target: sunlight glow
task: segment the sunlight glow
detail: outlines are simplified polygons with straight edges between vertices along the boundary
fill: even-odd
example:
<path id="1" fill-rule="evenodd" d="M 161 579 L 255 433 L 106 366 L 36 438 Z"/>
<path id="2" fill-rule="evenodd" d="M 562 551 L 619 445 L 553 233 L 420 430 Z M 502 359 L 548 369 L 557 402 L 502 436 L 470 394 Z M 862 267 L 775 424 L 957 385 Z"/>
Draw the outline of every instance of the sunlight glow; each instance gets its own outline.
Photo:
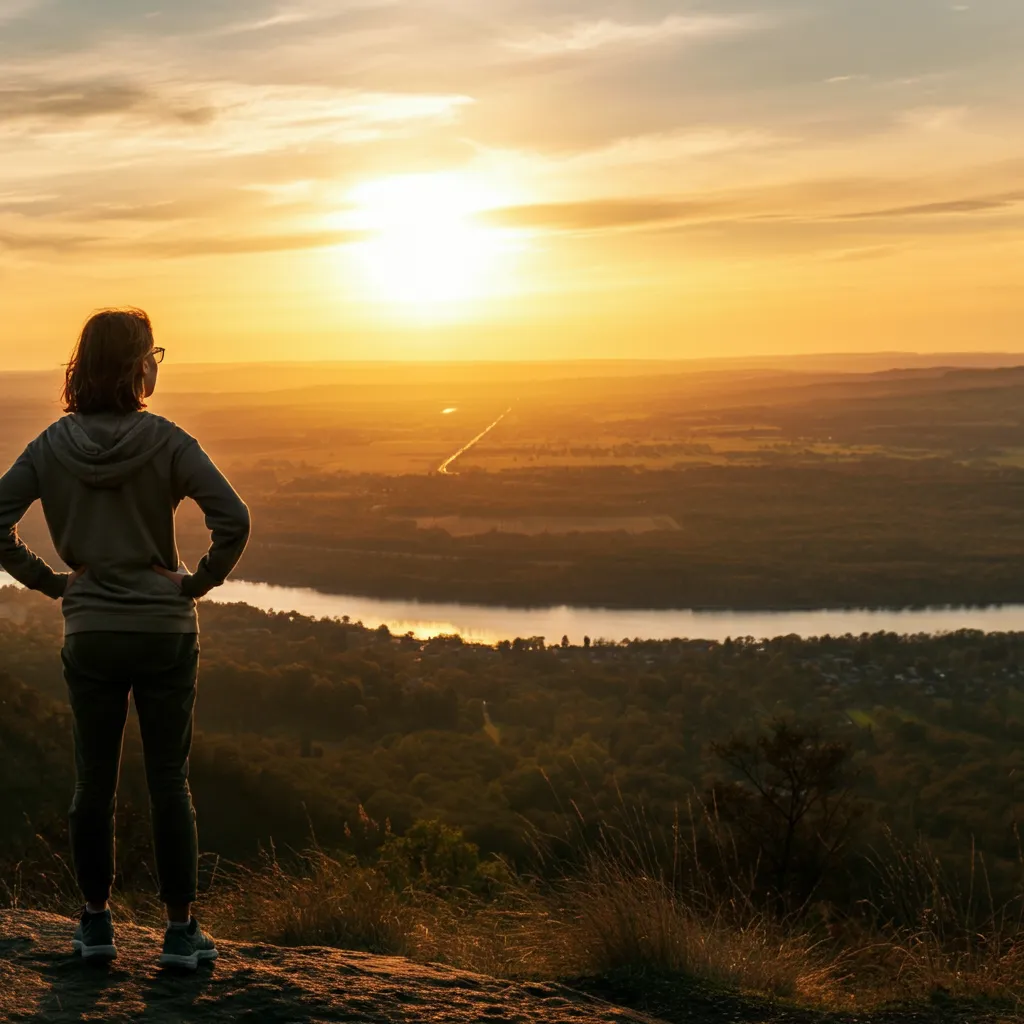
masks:
<path id="1" fill-rule="evenodd" d="M 370 182 L 355 189 L 351 196 L 356 208 L 353 224 L 370 235 L 358 247 L 360 260 L 377 300 L 431 316 L 464 312 L 468 303 L 485 295 L 503 244 L 501 232 L 474 222 L 474 215 L 497 203 L 497 199 L 468 177 L 452 173 L 394 176 Z"/>

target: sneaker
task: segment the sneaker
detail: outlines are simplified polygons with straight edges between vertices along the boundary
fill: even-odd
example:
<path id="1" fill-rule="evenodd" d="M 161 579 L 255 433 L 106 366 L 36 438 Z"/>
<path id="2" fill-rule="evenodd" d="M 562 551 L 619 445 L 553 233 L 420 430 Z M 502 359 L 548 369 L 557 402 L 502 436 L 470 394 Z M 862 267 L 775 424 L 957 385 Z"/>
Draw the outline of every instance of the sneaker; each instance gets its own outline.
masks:
<path id="1" fill-rule="evenodd" d="M 74 951 L 80 953 L 83 960 L 94 959 L 109 961 L 116 958 L 117 952 L 114 942 L 114 933 L 110 909 L 100 913 L 90 913 L 87 909 L 83 908 L 79 922 L 75 930 L 72 942 Z"/>
<path id="2" fill-rule="evenodd" d="M 194 970 L 201 961 L 213 961 L 219 956 L 213 938 L 201 929 L 193 916 L 186 927 L 169 926 L 165 933 L 162 953 L 159 958 L 160 966 L 176 967 Z"/>

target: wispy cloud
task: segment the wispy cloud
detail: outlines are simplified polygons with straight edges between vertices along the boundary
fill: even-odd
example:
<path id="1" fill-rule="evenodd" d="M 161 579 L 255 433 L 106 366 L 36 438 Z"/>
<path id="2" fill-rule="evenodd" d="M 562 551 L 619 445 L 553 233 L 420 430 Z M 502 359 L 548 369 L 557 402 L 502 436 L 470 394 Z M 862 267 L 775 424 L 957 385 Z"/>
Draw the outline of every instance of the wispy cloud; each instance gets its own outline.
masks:
<path id="1" fill-rule="evenodd" d="M 576 202 L 531 204 L 492 209 L 480 215 L 483 221 L 500 226 L 550 232 L 598 232 L 620 230 L 643 230 L 667 226 L 720 223 L 777 224 L 837 225 L 846 222 L 992 213 L 1007 210 L 1024 203 L 1024 190 L 985 197 L 953 198 L 933 202 L 866 210 L 848 210 L 860 196 L 864 184 L 838 181 L 810 181 L 797 187 L 732 190 L 686 198 L 661 197 L 601 198 Z M 879 181 L 876 186 L 894 188 L 896 183 Z M 847 210 L 835 209 L 845 204 Z"/>
<path id="2" fill-rule="evenodd" d="M 727 208 L 722 203 L 711 200 L 682 201 L 665 198 L 612 198 L 583 202 L 537 204 L 501 208 L 489 211 L 481 215 L 480 219 L 500 226 L 551 230 L 584 231 L 639 227 L 682 220 L 705 219 L 722 214 Z"/>
<path id="3" fill-rule="evenodd" d="M 35 83 L 16 86 L 0 87 L 0 124 L 17 122 L 72 121 L 106 116 L 131 114 L 186 124 L 204 124 L 213 119 L 214 109 L 209 106 L 175 102 L 137 84 L 96 80 L 60 83 Z"/>
<path id="4" fill-rule="evenodd" d="M 226 26 L 223 30 L 224 34 L 262 31 L 272 28 L 301 23 L 311 20 L 311 15 L 307 12 L 300 10 L 283 11 L 263 19 Z"/>
<path id="5" fill-rule="evenodd" d="M 222 83 L 195 83 L 162 93 L 134 83 L 94 81 L 29 83 L 0 87 L 0 129 L 10 138 L 20 135 L 28 147 L 39 143 L 41 129 L 52 146 L 65 133 L 69 154 L 78 148 L 111 161 L 162 159 L 172 149 L 180 160 L 190 152 L 224 152 L 233 156 L 315 143 L 349 144 L 377 140 L 416 124 L 449 122 L 457 118 L 460 110 L 472 102 L 469 96 L 364 92 L 305 86 L 272 87 Z M 145 123 L 145 132 L 124 131 L 128 123 Z M 88 135 L 83 135 L 81 122 L 90 122 Z"/>
<path id="6" fill-rule="evenodd" d="M 40 5 L 39 0 L 0 0 L 0 24 L 11 21 L 28 13 Z"/>
<path id="7" fill-rule="evenodd" d="M 967 118 L 969 111 L 967 107 L 963 105 L 953 106 L 925 106 L 904 111 L 898 117 L 898 121 L 907 127 L 918 131 L 929 132 L 940 132 L 961 126 Z"/>
<path id="8" fill-rule="evenodd" d="M 45 233 L 0 231 L 0 250 L 28 253 L 66 253 L 86 250 L 111 256 L 124 256 L 169 259 L 216 255 L 234 255 L 294 251 L 340 246 L 364 240 L 365 235 L 360 232 L 335 230 L 269 234 L 238 234 L 162 239 L 118 238 L 99 232 L 51 232 Z"/>
<path id="9" fill-rule="evenodd" d="M 540 33 L 530 37 L 510 41 L 507 45 L 512 50 L 539 57 L 586 52 L 616 46 L 634 46 L 667 42 L 686 38 L 695 39 L 716 37 L 748 30 L 756 24 L 756 20 L 745 16 L 672 15 L 659 21 L 642 23 L 627 23 L 605 19 L 575 23 L 560 31 Z"/>
<path id="10" fill-rule="evenodd" d="M 189 258 L 198 256 L 238 254 L 252 254 L 334 247 L 364 240 L 365 234 L 348 230 L 299 232 L 285 234 L 231 235 L 174 240 L 145 242 L 128 247 L 135 254 L 161 258 Z"/>
<path id="11" fill-rule="evenodd" d="M 843 263 L 854 263 L 874 261 L 889 258 L 900 252 L 900 247 L 892 245 L 879 245 L 857 248 L 840 250 L 824 257 L 828 262 Z"/>
<path id="12" fill-rule="evenodd" d="M 843 219 L 876 219 L 984 213 L 1005 209 L 1024 202 L 1024 190 L 994 196 L 963 198 L 893 207 L 845 214 Z"/>
<path id="13" fill-rule="evenodd" d="M 25 233 L 0 231 L 0 251 L 5 250 L 24 253 L 44 253 L 59 254 L 77 250 L 87 245 L 95 243 L 100 240 L 94 235 L 64 232 L 41 234 L 37 232 Z"/>

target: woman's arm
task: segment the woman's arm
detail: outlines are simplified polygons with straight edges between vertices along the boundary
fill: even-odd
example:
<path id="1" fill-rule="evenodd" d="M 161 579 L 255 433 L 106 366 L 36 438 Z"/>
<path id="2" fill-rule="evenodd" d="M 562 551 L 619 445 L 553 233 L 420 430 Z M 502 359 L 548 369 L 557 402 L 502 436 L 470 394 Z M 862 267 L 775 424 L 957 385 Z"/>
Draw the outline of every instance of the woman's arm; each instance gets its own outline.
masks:
<path id="1" fill-rule="evenodd" d="M 181 581 L 182 593 L 197 599 L 222 583 L 241 557 L 249 537 L 250 519 L 247 507 L 206 453 L 193 438 L 176 456 L 175 475 L 179 493 L 196 501 L 203 512 L 213 542 L 193 574 L 184 576 Z"/>
<path id="2" fill-rule="evenodd" d="M 16 580 L 31 589 L 37 590 L 54 599 L 62 598 L 71 573 L 56 573 L 46 562 L 27 547 L 18 536 L 17 526 L 32 503 L 39 498 L 38 478 L 27 448 L 4 476 L 0 478 L 0 566 Z"/>

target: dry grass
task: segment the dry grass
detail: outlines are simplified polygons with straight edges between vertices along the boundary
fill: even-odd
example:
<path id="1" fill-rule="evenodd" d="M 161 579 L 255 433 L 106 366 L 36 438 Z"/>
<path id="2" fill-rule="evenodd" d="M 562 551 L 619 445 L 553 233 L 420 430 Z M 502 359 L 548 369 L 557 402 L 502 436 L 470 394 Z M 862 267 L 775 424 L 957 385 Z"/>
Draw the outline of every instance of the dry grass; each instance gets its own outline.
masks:
<path id="1" fill-rule="evenodd" d="M 985 857 L 972 847 L 964 878 L 949 869 L 923 841 L 908 847 L 889 835 L 885 853 L 871 858 L 879 887 L 877 900 L 871 907 L 872 933 L 858 942 L 857 954 L 867 976 L 877 977 L 879 990 L 888 998 L 921 999 L 938 995 L 961 999 L 987 999 L 1019 1005 L 1024 1003 L 1024 885 L 1019 883 L 1016 897 L 1000 903 L 995 897 Z M 1019 867 L 1024 881 L 1024 858 L 1019 858 Z"/>
<path id="2" fill-rule="evenodd" d="M 824 1005 L 849 1000 L 843 992 L 845 955 L 791 922 L 777 920 L 756 908 L 723 841 L 715 856 L 733 871 L 727 884 L 733 891 L 722 898 L 711 879 L 723 874 L 704 870 L 677 828 L 670 842 L 668 873 L 664 869 L 665 855 L 653 833 L 639 823 L 628 833 L 604 829 L 580 865 L 557 873 L 550 862 L 543 864 L 548 882 L 539 875 L 511 875 L 502 889 L 486 898 L 466 891 L 393 890 L 380 872 L 312 849 L 285 869 L 272 856 L 258 869 L 232 867 L 222 871 L 203 907 L 210 921 L 226 937 L 248 937 L 281 944 L 332 944 L 441 962 L 495 976 L 550 979 L 601 975 L 626 968 L 684 975 L 739 991 Z"/>
<path id="3" fill-rule="evenodd" d="M 633 872 L 618 862 L 595 858 L 582 875 L 562 885 L 570 918 L 562 934 L 565 965 L 572 974 L 599 975 L 625 968 L 682 974 L 742 991 L 821 1004 L 837 1001 L 843 981 L 842 958 L 805 932 L 739 905 L 723 903 L 712 910 L 697 906 L 660 878 Z"/>
<path id="4" fill-rule="evenodd" d="M 490 901 L 463 890 L 437 892 L 411 888 L 396 892 L 381 870 L 360 866 L 352 859 L 335 859 L 315 846 L 284 867 L 271 855 L 259 869 L 230 865 L 222 869 L 217 884 L 203 900 L 203 912 L 223 937 L 253 939 L 281 945 L 323 944 L 439 962 L 497 976 L 515 977 L 548 975 L 554 967 L 550 954 L 550 933 L 544 910 L 519 886 Z"/>
<path id="5" fill-rule="evenodd" d="M 407 909 L 379 873 L 334 859 L 314 847 L 286 871 L 271 852 L 258 869 L 231 865 L 223 867 L 217 882 L 203 902 L 204 912 L 226 937 L 257 939 L 283 945 L 330 945 L 379 953 L 407 955 L 413 951 L 409 941 L 414 923 Z"/>
<path id="6" fill-rule="evenodd" d="M 330 945 L 447 964 L 493 976 L 523 979 L 596 978 L 626 971 L 683 977 L 726 990 L 827 1009 L 864 1009 L 891 1001 L 925 1002 L 936 998 L 989 1000 L 1024 1007 L 1024 900 L 997 905 L 980 855 L 972 855 L 972 868 L 962 886 L 925 846 L 903 847 L 894 841 L 874 859 L 877 898 L 858 915 L 839 915 L 830 907 L 782 920 L 758 908 L 724 838 L 712 866 L 696 861 L 696 848 L 676 830 L 667 850 L 659 848 L 653 833 L 605 831 L 581 861 L 551 882 L 536 876 L 512 876 L 501 890 L 486 897 L 461 890 L 394 889 L 384 872 L 314 848 L 282 865 L 272 852 L 254 868 L 205 862 L 207 890 L 199 910 L 218 936 L 284 945 Z M 73 912 L 80 903 L 69 866 L 50 850 L 50 869 L 10 874 L 0 886 L 0 898 L 9 905 Z M 118 894 L 116 915 L 143 924 L 158 924 L 163 912 L 153 897 Z"/>

